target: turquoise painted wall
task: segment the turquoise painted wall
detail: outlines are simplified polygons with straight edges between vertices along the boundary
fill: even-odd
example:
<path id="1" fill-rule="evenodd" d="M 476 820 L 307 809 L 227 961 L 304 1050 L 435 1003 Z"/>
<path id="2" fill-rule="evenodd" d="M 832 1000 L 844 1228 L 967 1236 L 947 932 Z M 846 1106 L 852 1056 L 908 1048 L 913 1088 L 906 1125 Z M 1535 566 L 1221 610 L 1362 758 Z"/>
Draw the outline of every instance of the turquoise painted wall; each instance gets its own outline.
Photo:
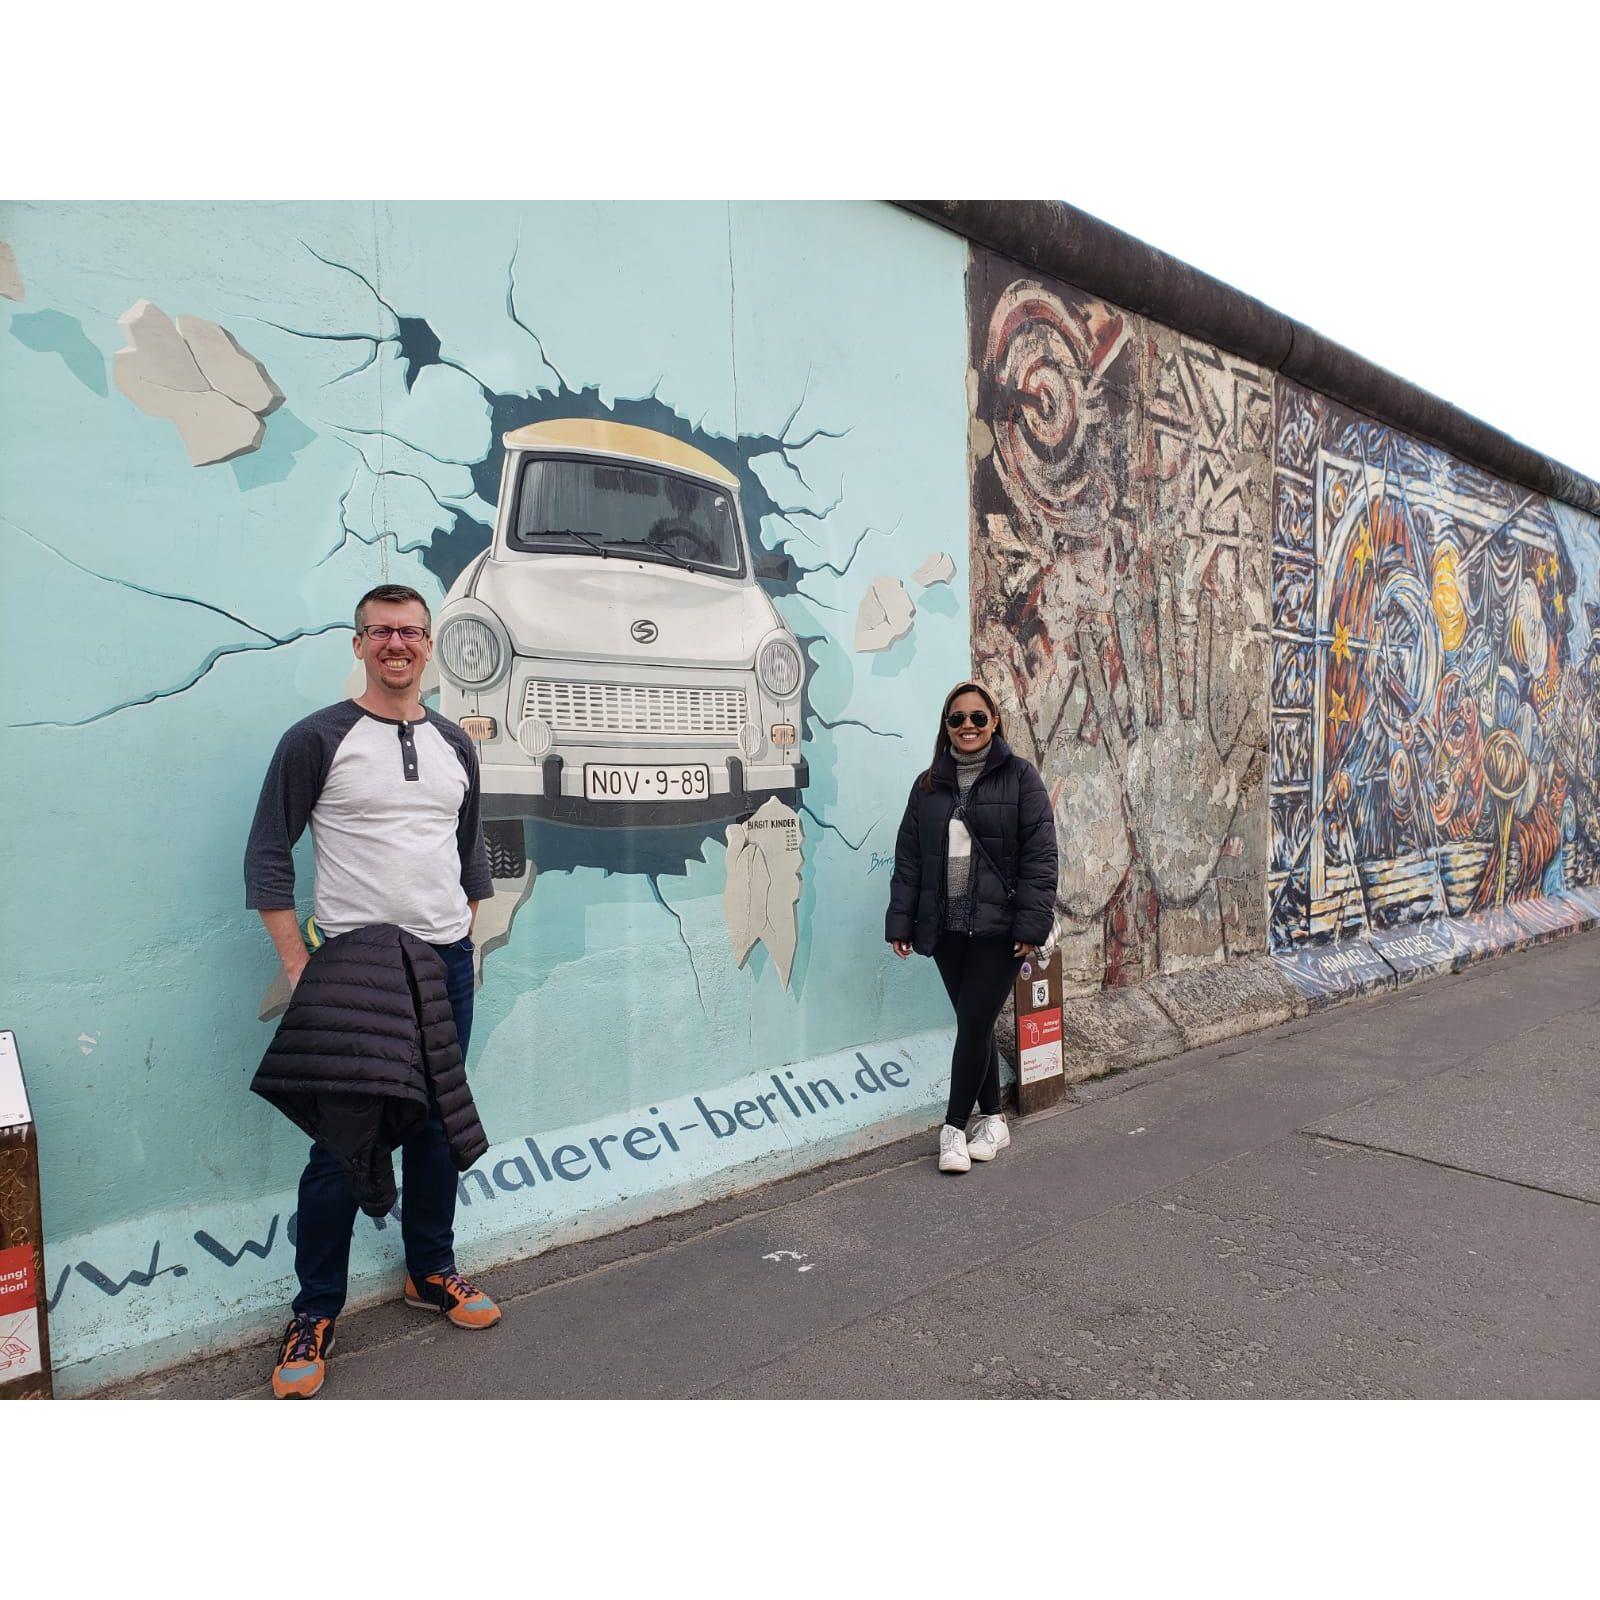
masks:
<path id="1" fill-rule="evenodd" d="M 930 964 L 884 960 L 881 921 L 894 829 L 942 690 L 968 668 L 964 245 L 889 207 L 869 204 L 4 205 L 0 218 L 26 297 L 0 300 L 0 592 L 8 659 L 0 786 L 8 827 L 4 1026 L 16 1030 L 38 1124 L 57 1363 L 89 1374 L 148 1363 L 185 1324 L 227 1335 L 276 1316 L 290 1263 L 284 1223 L 270 1252 L 224 1269 L 193 1240 L 283 1210 L 306 1152 L 304 1137 L 245 1089 L 272 1029 L 256 1015 L 277 964 L 255 914 L 244 910 L 240 857 L 260 778 L 283 728 L 344 692 L 352 602 L 373 582 L 405 581 L 436 600 L 491 520 L 498 427 L 557 414 L 609 415 L 681 433 L 740 471 L 753 534 L 807 571 L 776 603 L 812 657 L 799 950 L 787 990 L 762 950 L 736 968 L 723 915 L 724 845 L 714 834 L 680 872 L 542 871 L 503 948 L 486 957 L 470 1067 L 492 1142 L 622 1116 L 781 1066 L 945 1026 L 945 1003 Z M 172 422 L 140 413 L 112 380 L 120 317 L 140 300 L 219 323 L 266 369 L 284 396 L 256 452 L 196 468 Z M 881 653 L 854 650 L 857 609 L 876 576 L 901 578 L 918 606 L 911 634 Z M 826 1130 L 786 1134 L 789 1164 L 893 1121 L 865 1098 Z M 575 1188 L 518 1221 L 523 1249 L 591 1204 Z M 671 1204 L 715 1187 L 734 1159 L 713 1149 L 683 1165 Z M 911 573 L 938 551 L 954 559 L 950 584 L 918 588 Z M 394 1229 L 372 1246 L 373 1282 L 399 1260 Z M 301 899 L 310 910 L 309 839 L 301 851 Z"/>

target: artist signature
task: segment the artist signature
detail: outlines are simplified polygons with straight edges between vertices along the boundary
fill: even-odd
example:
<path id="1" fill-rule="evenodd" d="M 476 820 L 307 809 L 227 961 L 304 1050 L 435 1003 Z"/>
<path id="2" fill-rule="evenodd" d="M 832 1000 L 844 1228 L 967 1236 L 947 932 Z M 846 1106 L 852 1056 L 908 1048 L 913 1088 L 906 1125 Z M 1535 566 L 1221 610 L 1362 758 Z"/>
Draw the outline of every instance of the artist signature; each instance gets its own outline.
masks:
<path id="1" fill-rule="evenodd" d="M 869 868 L 869 875 L 881 868 L 892 868 L 894 864 L 894 856 L 890 854 L 884 854 L 874 851 L 871 856 Z"/>

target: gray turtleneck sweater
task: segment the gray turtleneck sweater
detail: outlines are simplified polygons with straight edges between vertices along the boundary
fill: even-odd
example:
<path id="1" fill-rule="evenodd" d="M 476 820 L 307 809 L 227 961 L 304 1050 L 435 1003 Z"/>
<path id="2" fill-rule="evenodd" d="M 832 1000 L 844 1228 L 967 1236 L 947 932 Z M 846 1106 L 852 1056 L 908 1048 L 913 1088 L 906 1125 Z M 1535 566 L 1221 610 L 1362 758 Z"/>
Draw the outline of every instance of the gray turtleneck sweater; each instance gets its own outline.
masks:
<path id="1" fill-rule="evenodd" d="M 971 932 L 971 869 L 972 841 L 965 824 L 954 815 L 950 821 L 947 842 L 945 927 L 952 932 Z M 967 755 L 951 748 L 960 796 L 963 802 L 975 783 L 990 753 L 988 745 Z"/>

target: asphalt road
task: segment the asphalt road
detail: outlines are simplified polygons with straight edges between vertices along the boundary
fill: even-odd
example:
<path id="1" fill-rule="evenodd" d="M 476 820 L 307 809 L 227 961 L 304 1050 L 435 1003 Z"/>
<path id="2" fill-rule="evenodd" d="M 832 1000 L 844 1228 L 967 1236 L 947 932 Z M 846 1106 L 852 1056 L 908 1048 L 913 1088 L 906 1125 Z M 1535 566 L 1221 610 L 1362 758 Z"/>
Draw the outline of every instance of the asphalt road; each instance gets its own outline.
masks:
<path id="1" fill-rule="evenodd" d="M 506 1313 L 496 1329 L 468 1334 L 394 1303 L 344 1318 L 324 1397 L 1597 1397 L 1600 1383 L 1600 930 L 1079 1088 L 1075 1104 L 1020 1124 L 1005 1155 L 961 1178 L 936 1173 L 930 1134 L 738 1198 L 484 1274 Z M 122 1386 L 126 1397 L 265 1397 L 273 1351 L 258 1347 Z"/>

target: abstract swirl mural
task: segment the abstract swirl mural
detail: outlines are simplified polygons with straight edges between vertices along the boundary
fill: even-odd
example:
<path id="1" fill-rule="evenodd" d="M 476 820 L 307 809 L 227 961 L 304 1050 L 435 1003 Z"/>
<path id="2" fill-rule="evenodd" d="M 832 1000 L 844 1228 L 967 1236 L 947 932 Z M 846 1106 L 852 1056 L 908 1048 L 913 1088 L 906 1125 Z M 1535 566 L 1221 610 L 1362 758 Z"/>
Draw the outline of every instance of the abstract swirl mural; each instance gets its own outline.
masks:
<path id="1" fill-rule="evenodd" d="M 1594 882 L 1600 846 L 1600 597 L 1596 522 L 1548 499 L 1513 487 L 1288 383 L 1280 382 L 1274 479 L 1270 916 L 1274 948 L 1322 943 L 1438 916 L 1469 916 Z"/>
<path id="2" fill-rule="evenodd" d="M 1076 990 L 1115 986 L 1265 948 L 1262 808 L 1243 803 L 1263 770 L 1272 399 L 1269 376 L 1251 365 L 1060 284 L 1016 277 L 1014 264 L 975 251 L 971 276 L 974 662 L 1002 704 L 1013 743 L 1038 764 L 1053 797 L 1063 864 L 1058 899 L 1067 981 Z"/>

